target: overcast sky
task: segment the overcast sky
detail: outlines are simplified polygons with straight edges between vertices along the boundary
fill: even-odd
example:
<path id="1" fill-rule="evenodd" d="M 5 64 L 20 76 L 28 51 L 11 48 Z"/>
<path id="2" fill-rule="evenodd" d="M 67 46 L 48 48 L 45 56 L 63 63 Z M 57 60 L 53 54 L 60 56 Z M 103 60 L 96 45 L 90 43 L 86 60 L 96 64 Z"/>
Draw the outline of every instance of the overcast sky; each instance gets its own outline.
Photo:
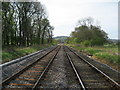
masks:
<path id="1" fill-rule="evenodd" d="M 40 0 L 42 4 L 44 4 L 47 10 L 50 22 L 54 27 L 55 28 L 53 32 L 54 36 L 69 36 L 72 30 L 73 32 L 78 20 L 79 20 L 86 17 L 90 17 L 89 16 L 95 19 L 96 23 L 100 25 L 103 30 L 108 33 L 109 38 L 115 39 L 118 38 L 118 1 L 120 0 Z"/>

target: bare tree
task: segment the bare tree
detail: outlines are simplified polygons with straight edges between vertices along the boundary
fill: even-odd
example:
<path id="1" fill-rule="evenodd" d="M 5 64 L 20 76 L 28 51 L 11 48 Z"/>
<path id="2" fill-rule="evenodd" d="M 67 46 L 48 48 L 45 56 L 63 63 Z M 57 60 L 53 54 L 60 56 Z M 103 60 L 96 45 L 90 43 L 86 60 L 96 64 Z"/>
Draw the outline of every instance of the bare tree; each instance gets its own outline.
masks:
<path id="1" fill-rule="evenodd" d="M 92 26 L 94 22 L 93 18 L 89 17 L 87 18 L 85 18 L 78 21 L 78 26 L 86 26 L 91 27 L 91 24 Z"/>

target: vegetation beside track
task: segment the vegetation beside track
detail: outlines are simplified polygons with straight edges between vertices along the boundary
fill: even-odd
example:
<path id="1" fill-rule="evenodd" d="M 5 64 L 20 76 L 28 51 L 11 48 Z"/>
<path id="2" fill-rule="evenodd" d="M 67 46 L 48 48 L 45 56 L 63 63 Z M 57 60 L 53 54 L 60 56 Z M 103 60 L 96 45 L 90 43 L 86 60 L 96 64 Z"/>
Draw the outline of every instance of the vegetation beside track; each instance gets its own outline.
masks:
<path id="1" fill-rule="evenodd" d="M 4 63 L 12 60 L 18 58 L 22 56 L 27 55 L 29 54 L 40 50 L 51 46 L 53 44 L 46 44 L 42 45 L 36 45 L 28 47 L 17 47 L 13 46 L 15 47 L 10 46 L 10 47 L 3 48 L 2 53 L 2 63 Z"/>
<path id="2" fill-rule="evenodd" d="M 67 44 L 67 46 L 69 46 L 87 55 L 93 56 L 90 58 L 92 58 L 98 61 L 109 65 L 116 69 L 116 67 L 117 69 L 119 64 L 120 66 L 120 55 L 118 53 L 118 46 L 117 45 L 107 44 L 109 45 L 100 46 L 86 47 L 82 45 L 78 44 L 74 45 L 76 44 Z"/>

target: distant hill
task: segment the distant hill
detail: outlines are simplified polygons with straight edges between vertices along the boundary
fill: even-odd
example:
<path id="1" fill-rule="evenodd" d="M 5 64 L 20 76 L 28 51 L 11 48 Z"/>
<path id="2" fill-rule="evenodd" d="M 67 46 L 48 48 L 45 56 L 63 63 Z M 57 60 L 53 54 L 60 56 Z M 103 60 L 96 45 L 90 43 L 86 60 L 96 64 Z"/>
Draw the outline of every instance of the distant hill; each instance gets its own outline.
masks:
<path id="1" fill-rule="evenodd" d="M 62 43 L 63 43 L 67 40 L 68 36 L 56 36 L 58 37 L 53 37 L 53 39 L 60 41 Z"/>
<path id="2" fill-rule="evenodd" d="M 108 39 L 109 41 L 113 43 L 117 43 L 120 42 L 120 40 L 116 39 Z"/>

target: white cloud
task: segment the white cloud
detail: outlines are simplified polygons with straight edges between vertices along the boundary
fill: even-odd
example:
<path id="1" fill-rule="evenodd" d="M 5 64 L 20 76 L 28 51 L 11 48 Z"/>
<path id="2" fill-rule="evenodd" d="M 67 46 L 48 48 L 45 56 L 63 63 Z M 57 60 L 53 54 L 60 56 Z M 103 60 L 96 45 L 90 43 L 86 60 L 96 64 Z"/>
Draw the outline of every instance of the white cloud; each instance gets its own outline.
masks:
<path id="1" fill-rule="evenodd" d="M 100 24 L 105 31 L 109 34 L 110 38 L 117 38 L 117 36 L 116 36 L 118 31 L 117 30 L 117 12 L 117 2 L 120 0 L 41 0 L 42 3 L 45 4 L 46 7 L 49 15 L 49 18 L 52 26 L 53 25 L 55 27 L 54 34 L 56 36 L 65 35 L 69 35 L 71 31 L 73 31 L 76 24 L 79 19 L 90 16 L 101 22 Z M 111 34 L 114 33 L 116 34 Z"/>

